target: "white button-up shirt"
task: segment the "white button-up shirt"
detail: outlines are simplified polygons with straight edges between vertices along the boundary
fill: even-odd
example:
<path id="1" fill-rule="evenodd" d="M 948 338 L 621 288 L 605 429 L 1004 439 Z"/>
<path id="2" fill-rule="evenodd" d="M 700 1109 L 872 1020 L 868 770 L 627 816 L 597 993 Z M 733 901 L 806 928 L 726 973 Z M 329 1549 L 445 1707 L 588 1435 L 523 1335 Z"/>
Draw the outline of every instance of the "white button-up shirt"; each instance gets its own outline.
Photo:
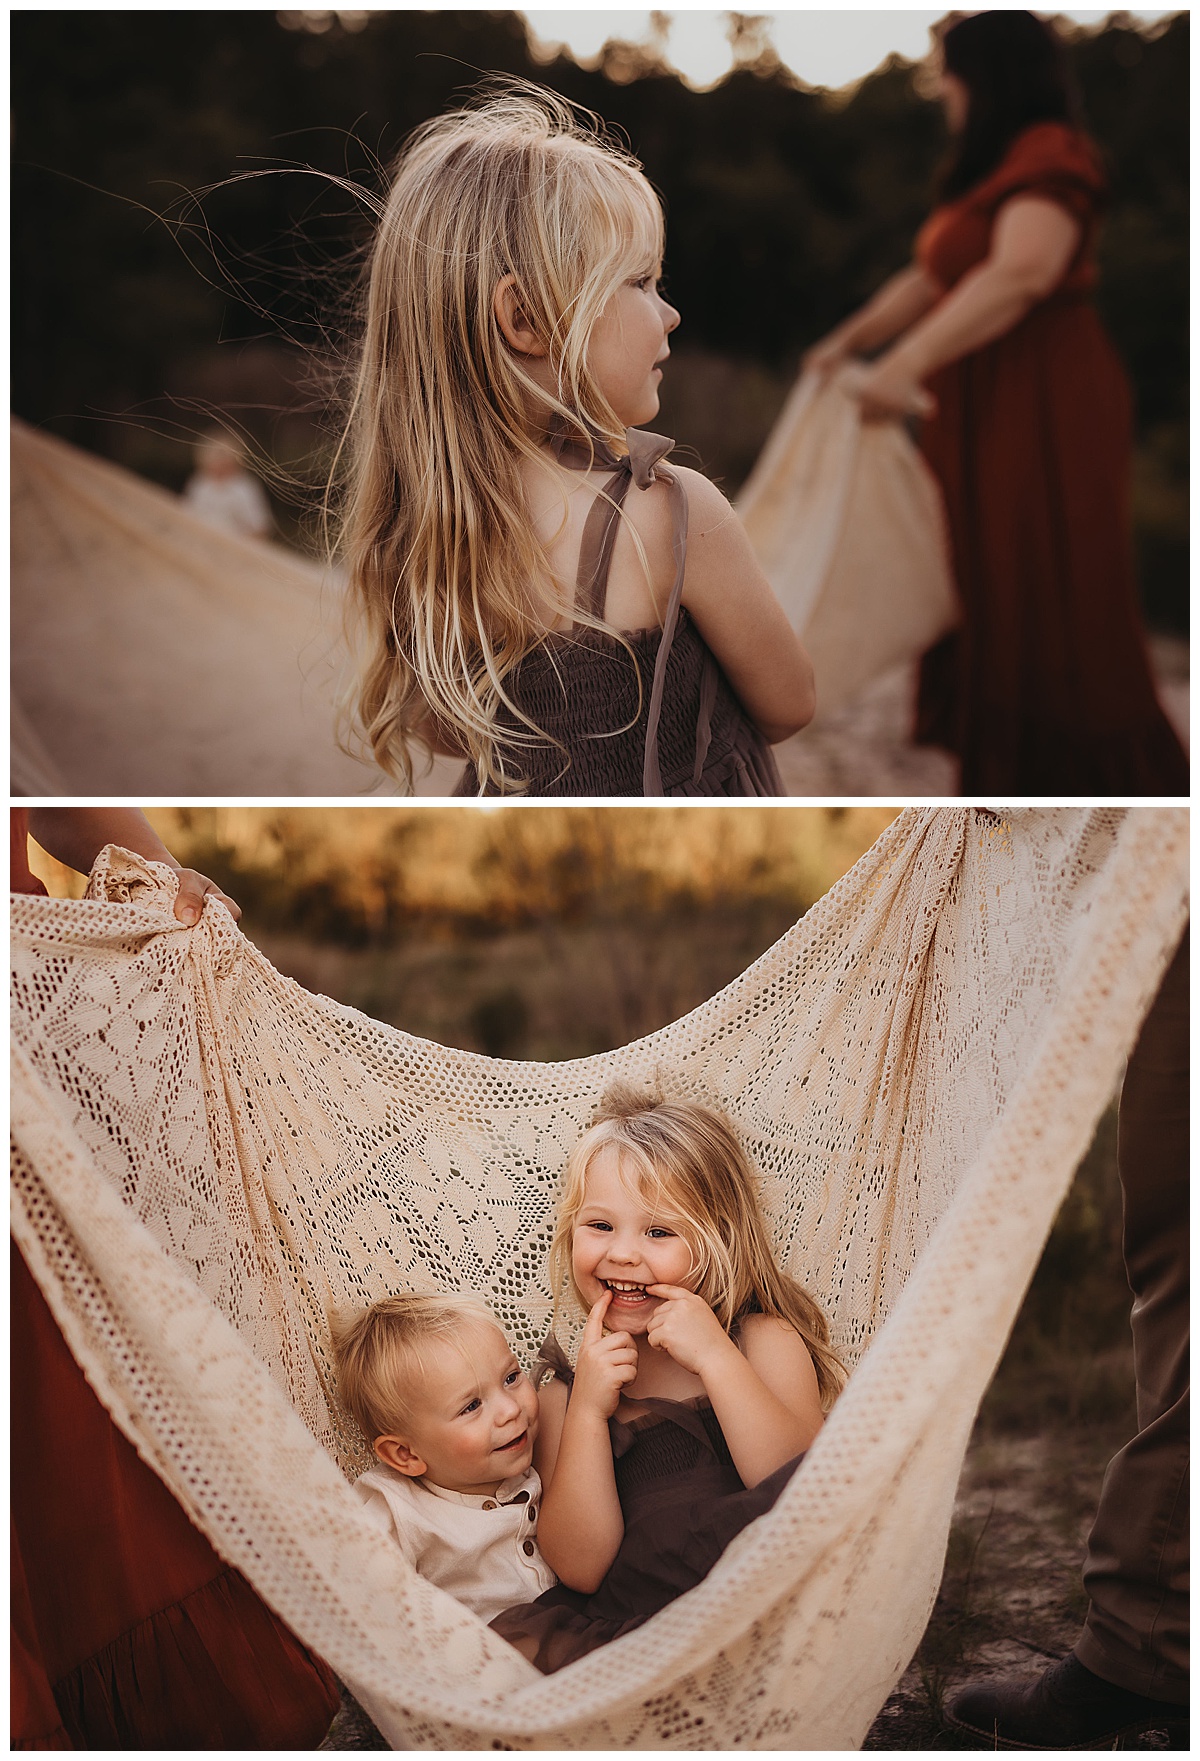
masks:
<path id="1" fill-rule="evenodd" d="M 467 1605 L 486 1623 L 508 1607 L 532 1601 L 558 1581 L 542 1557 L 537 1542 L 537 1520 L 540 1513 L 541 1481 L 536 1469 L 502 1482 L 493 1497 L 479 1496 L 439 1487 L 424 1479 L 411 1479 L 381 1464 L 360 1477 L 355 1487 L 375 1525 L 396 1540 L 416 1572 Z"/>

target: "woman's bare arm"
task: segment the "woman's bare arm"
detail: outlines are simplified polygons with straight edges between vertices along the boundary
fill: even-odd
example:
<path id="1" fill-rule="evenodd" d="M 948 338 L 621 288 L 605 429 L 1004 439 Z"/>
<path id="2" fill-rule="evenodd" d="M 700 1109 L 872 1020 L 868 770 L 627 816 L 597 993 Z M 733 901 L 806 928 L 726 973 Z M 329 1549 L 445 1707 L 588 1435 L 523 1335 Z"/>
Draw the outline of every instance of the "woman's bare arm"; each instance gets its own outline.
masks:
<path id="1" fill-rule="evenodd" d="M 941 296 L 942 290 L 923 268 L 913 262 L 894 275 L 856 312 L 852 314 L 803 356 L 802 366 L 823 371 L 831 369 L 853 354 L 874 351 L 899 335 L 925 315 Z"/>
<path id="2" fill-rule="evenodd" d="M 868 370 L 858 388 L 867 415 L 887 417 L 906 411 L 921 403 L 921 382 L 934 370 L 987 344 L 1013 327 L 1060 282 L 1078 248 L 1081 234 L 1079 223 L 1058 203 L 1032 195 L 1015 197 L 1000 208 L 993 229 L 990 254 L 984 262 L 968 273 L 936 307 Z"/>
<path id="3" fill-rule="evenodd" d="M 40 845 L 59 861 L 85 875 L 89 873 L 97 855 L 108 844 L 116 844 L 150 860 L 168 865 L 180 876 L 175 903 L 175 916 L 188 925 L 198 921 L 206 895 L 215 896 L 237 920 L 241 914 L 240 907 L 205 875 L 183 867 L 160 840 L 141 810 L 116 807 L 86 808 L 29 808 L 29 832 Z"/>

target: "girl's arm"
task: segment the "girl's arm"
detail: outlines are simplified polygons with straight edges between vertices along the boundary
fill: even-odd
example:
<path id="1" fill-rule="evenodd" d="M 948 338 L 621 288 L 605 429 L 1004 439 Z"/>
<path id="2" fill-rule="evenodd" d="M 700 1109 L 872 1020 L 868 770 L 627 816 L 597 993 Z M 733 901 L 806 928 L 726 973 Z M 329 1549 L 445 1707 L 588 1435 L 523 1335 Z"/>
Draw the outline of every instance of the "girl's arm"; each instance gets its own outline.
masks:
<path id="1" fill-rule="evenodd" d="M 683 601 L 750 717 L 768 741 L 776 744 L 803 728 L 812 718 L 816 703 L 811 662 L 757 560 L 747 534 L 724 495 L 701 473 L 671 465 L 683 483 L 689 503 L 689 531 Z"/>
<path id="2" fill-rule="evenodd" d="M 1038 301 L 1046 297 L 1062 278 L 1079 246 L 1081 226 L 1064 208 L 1050 200 L 1032 195 L 1015 197 L 1000 208 L 993 228 L 990 253 L 985 261 L 967 274 L 927 317 L 867 370 L 857 389 L 868 417 L 886 418 L 905 413 L 929 399 L 919 386 L 933 370 L 981 347 L 1015 326 Z"/>
<path id="3" fill-rule="evenodd" d="M 608 1421 L 619 1400 L 621 1388 L 636 1377 L 638 1354 L 627 1333 L 603 1334 L 603 1316 L 612 1298 L 607 1291 L 591 1311 L 583 1334 L 569 1404 L 562 1384 L 552 1384 L 543 1393 L 536 1462 L 544 1484 L 538 1534 L 542 1554 L 561 1581 L 571 1588 L 588 1594 L 598 1588 L 618 1552 L 625 1531 L 617 1494 Z"/>
<path id="4" fill-rule="evenodd" d="M 783 1321 L 763 1316 L 748 1316 L 742 1326 L 742 1350 L 733 1342 L 702 1298 L 678 1286 L 653 1285 L 649 1293 L 665 1299 L 648 1326 L 649 1342 L 701 1378 L 740 1477 L 749 1488 L 810 1447 L 823 1423 L 816 1373 L 810 1354 L 797 1333 Z"/>
<path id="5" fill-rule="evenodd" d="M 183 868 L 160 840 L 140 809 L 115 807 L 86 808 L 29 808 L 29 831 L 37 842 L 61 863 L 85 875 L 89 873 L 97 855 L 108 844 L 116 844 L 154 862 L 166 864 L 180 877 L 173 910 L 176 918 L 188 925 L 198 922 L 206 895 L 211 894 L 229 910 L 235 921 L 241 916 L 240 907 L 207 877 L 194 870 Z"/>
<path id="6" fill-rule="evenodd" d="M 891 277 L 867 303 L 846 319 L 802 357 L 803 368 L 826 372 L 841 364 L 850 354 L 876 350 L 906 330 L 926 313 L 941 298 L 942 289 L 924 269 L 913 263 Z"/>

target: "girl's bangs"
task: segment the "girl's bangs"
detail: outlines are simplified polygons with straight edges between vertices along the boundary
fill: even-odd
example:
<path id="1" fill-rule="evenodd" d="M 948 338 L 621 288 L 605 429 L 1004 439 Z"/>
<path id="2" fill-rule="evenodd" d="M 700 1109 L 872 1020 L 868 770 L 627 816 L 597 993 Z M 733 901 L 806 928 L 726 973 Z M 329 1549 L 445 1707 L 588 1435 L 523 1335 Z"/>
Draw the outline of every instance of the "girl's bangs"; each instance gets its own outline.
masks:
<path id="1" fill-rule="evenodd" d="M 649 271 L 660 261 L 664 244 L 664 228 L 662 212 L 651 188 L 639 174 L 629 174 L 622 171 L 614 181 L 616 188 L 605 192 L 604 199 L 607 219 L 617 237 L 616 266 L 618 274 Z"/>

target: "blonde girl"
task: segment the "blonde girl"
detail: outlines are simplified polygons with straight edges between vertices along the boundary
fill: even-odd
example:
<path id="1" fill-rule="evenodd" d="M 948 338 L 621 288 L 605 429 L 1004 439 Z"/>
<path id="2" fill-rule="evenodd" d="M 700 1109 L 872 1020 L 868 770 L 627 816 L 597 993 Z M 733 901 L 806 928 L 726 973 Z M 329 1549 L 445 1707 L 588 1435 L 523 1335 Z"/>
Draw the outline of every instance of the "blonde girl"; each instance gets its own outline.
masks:
<path id="1" fill-rule="evenodd" d="M 819 1307 L 774 1261 L 748 1160 L 728 1119 L 701 1104 L 651 1101 L 623 1085 L 607 1093 L 599 1117 L 570 1157 L 551 1255 L 558 1286 L 588 1314 L 573 1372 L 552 1340 L 543 1356 L 556 1377 L 542 1388 L 537 1464 L 544 1486 L 539 1543 L 562 1585 L 530 1605 L 508 1611 L 493 1624 L 540 1667 L 549 1671 L 629 1630 L 704 1576 L 736 1533 L 772 1504 L 817 1433 L 844 1379 Z"/>
<path id="2" fill-rule="evenodd" d="M 360 358 L 342 454 L 345 493 L 342 543 L 362 660 L 354 704 L 359 731 L 382 769 L 411 788 L 415 748 L 464 757 L 460 794 L 769 794 L 782 792 L 770 747 L 804 725 L 813 713 L 811 668 L 727 501 L 701 474 L 661 463 L 672 444 L 636 429 L 657 414 L 659 384 L 679 315 L 662 296 L 663 213 L 636 160 L 604 136 L 598 121 L 534 86 L 515 84 L 417 130 L 401 157 L 372 248 Z"/>

